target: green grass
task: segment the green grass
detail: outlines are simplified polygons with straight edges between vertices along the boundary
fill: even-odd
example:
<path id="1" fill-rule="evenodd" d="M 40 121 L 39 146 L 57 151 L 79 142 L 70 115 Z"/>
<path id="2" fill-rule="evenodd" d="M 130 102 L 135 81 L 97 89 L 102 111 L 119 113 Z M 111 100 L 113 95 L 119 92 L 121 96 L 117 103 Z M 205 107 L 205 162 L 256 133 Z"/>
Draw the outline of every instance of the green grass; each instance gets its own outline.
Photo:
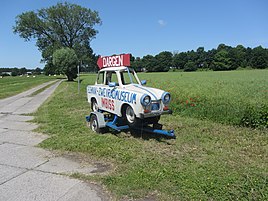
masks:
<path id="1" fill-rule="evenodd" d="M 49 84 L 44 87 L 41 88 L 33 92 L 30 96 L 34 96 L 44 91 L 56 83 L 54 82 L 53 82 Z"/>
<path id="2" fill-rule="evenodd" d="M 33 76 L 28 77 L 24 76 L 20 77 L 21 76 L 11 77 L 4 77 L 0 79 L 0 99 L 15 95 L 22 92 L 32 88 L 36 86 L 49 81 L 53 79 L 55 79 L 55 77 L 51 77 L 42 75 L 34 77 L 33 79 Z"/>
<path id="3" fill-rule="evenodd" d="M 163 89 L 171 92 L 172 98 L 171 106 L 175 113 L 183 116 L 192 117 L 200 119 L 208 119 L 216 122 L 235 125 L 246 124 L 249 119 L 242 119 L 250 115 L 258 118 L 260 114 L 267 120 L 260 122 L 256 118 L 256 125 L 251 124 L 248 126 L 257 127 L 268 127 L 268 70 L 252 70 L 250 71 L 204 72 L 182 73 L 171 73 L 167 74 L 163 73 L 143 74 L 139 75 L 141 79 L 147 79 L 148 86 L 151 86 Z"/>
<path id="4" fill-rule="evenodd" d="M 37 112 L 36 121 L 41 124 L 39 131 L 50 135 L 50 138 L 41 143 L 41 147 L 53 149 L 83 153 L 89 158 L 112 164 L 112 170 L 109 174 L 89 176 L 75 174 L 74 176 L 88 180 L 102 183 L 117 199 L 124 198 L 141 198 L 147 196 L 151 196 L 161 200 L 268 200 L 268 129 L 253 129 L 222 124 L 213 122 L 210 118 L 202 119 L 189 117 L 186 113 L 181 115 L 163 116 L 160 121 L 168 128 L 175 130 L 177 139 L 167 139 L 156 136 L 144 135 L 140 137 L 127 133 L 98 135 L 91 132 L 85 125 L 85 115 L 89 114 L 90 108 L 86 100 L 86 93 L 85 88 L 87 84 L 92 84 L 95 79 L 95 75 L 82 76 L 81 94 L 77 95 L 77 82 L 63 82 L 52 96 Z M 200 100 L 214 101 L 213 97 L 220 101 L 217 97 L 221 90 L 225 91 L 228 95 L 233 94 L 234 100 L 240 100 L 235 95 L 239 97 L 249 97 L 253 95 L 244 91 L 253 90 L 254 86 L 257 92 L 250 103 L 254 104 L 262 95 L 264 74 L 267 75 L 267 71 L 249 71 L 246 76 L 241 72 L 195 73 L 141 74 L 149 80 L 149 85 L 165 89 L 170 89 L 175 101 L 176 99 L 200 96 Z M 232 92 L 223 87 L 214 88 L 225 79 L 223 86 L 228 85 L 234 86 L 229 90 L 240 88 L 245 92 Z M 242 81 L 249 78 L 249 74 L 254 75 L 255 85 L 250 80 Z M 235 84 L 235 78 L 239 82 L 244 84 L 244 88 L 239 84 Z M 172 103 L 177 115 L 176 104 Z M 222 95 L 225 100 L 233 100 Z M 162 82 L 159 77 L 166 80 Z"/>

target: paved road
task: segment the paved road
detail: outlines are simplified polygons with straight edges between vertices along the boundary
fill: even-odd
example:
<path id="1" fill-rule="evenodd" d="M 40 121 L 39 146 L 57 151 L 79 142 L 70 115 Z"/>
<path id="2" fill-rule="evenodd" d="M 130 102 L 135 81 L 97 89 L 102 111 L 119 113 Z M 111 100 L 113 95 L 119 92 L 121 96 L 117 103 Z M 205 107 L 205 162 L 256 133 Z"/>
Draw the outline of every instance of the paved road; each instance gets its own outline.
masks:
<path id="1" fill-rule="evenodd" d="M 79 180 L 62 175 L 78 172 L 89 174 L 97 169 L 89 164 L 81 164 L 63 157 L 58 157 L 46 150 L 37 147 L 35 146 L 48 137 L 31 131 L 37 127 L 37 124 L 26 122 L 34 118 L 32 116 L 22 115 L 34 112 L 53 92 L 60 83 L 55 81 L 55 84 L 35 96 L 30 96 L 33 92 L 51 83 L 46 83 L 15 96 L 0 100 L 0 201 L 90 201 L 107 200 L 107 197 L 103 194 L 95 187 Z"/>

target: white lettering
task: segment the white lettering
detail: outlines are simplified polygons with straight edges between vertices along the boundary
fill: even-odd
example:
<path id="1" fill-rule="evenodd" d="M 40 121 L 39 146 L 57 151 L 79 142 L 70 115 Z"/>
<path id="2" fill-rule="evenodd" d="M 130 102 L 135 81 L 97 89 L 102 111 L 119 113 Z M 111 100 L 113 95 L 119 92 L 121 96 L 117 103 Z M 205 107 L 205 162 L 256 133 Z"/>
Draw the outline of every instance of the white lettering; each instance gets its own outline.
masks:
<path id="1" fill-rule="evenodd" d="M 115 55 L 113 58 L 113 64 L 111 65 L 116 66 L 117 66 L 117 59 Z"/>
<path id="2" fill-rule="evenodd" d="M 103 63 L 103 67 L 107 67 L 108 62 L 107 61 L 105 57 L 103 59 L 102 57 Z"/>
<path id="3" fill-rule="evenodd" d="M 124 56 L 122 55 L 118 56 L 120 55 L 116 55 L 116 56 L 107 57 L 103 57 L 102 59 L 103 63 L 103 67 L 116 67 L 123 66 L 123 60 Z"/>
<path id="4" fill-rule="evenodd" d="M 119 65 L 119 66 L 123 66 L 123 55 L 119 56 L 118 57 L 119 63 L 118 61 Z"/>
<path id="5" fill-rule="evenodd" d="M 108 57 L 109 62 L 108 60 L 108 66 L 112 66 L 112 57 Z"/>

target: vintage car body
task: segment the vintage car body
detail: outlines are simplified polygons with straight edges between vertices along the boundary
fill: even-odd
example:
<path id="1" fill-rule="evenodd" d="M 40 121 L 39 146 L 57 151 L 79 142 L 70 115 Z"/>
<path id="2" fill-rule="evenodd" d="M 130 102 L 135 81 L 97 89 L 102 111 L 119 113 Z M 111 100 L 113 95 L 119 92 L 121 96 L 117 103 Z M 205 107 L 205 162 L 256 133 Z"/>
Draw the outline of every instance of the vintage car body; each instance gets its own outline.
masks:
<path id="1" fill-rule="evenodd" d="M 140 81 L 135 71 L 128 67 L 122 66 L 120 67 L 114 67 L 104 68 L 99 71 L 96 80 L 95 85 L 87 85 L 87 97 L 93 111 L 105 111 L 117 115 L 117 116 L 125 118 L 129 125 L 135 125 L 139 122 L 144 121 L 148 123 L 157 123 L 160 118 L 160 115 L 165 114 L 170 114 L 171 110 L 167 107 L 171 99 L 170 93 L 164 91 L 159 89 L 149 87 L 145 87 L 146 81 Z"/>

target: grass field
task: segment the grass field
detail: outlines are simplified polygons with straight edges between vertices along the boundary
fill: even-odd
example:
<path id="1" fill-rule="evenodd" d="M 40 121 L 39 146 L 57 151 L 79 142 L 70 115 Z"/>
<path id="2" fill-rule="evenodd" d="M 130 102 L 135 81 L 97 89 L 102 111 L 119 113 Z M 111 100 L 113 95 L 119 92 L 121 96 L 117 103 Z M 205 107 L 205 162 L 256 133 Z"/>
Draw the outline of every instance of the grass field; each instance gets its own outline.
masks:
<path id="1" fill-rule="evenodd" d="M 116 199 L 127 198 L 142 198 L 147 196 L 160 200 L 268 200 L 268 129 L 255 129 L 243 127 L 233 126 L 241 118 L 241 114 L 248 106 L 257 108 L 261 105 L 267 105 L 267 85 L 268 71 L 237 71 L 232 72 L 171 73 L 140 74 L 141 78 L 146 78 L 149 86 L 155 86 L 171 92 L 172 96 L 172 107 L 175 111 L 175 115 L 162 117 L 160 122 L 170 129 L 175 129 L 177 139 L 167 139 L 156 136 L 144 135 L 138 136 L 127 133 L 97 135 L 91 132 L 85 125 L 85 115 L 89 114 L 90 108 L 87 103 L 85 88 L 87 84 L 93 84 L 96 75 L 83 76 L 80 96 L 77 92 L 77 82 L 63 82 L 52 97 L 36 112 L 36 121 L 42 124 L 38 130 L 51 136 L 40 145 L 45 148 L 83 153 L 83 157 L 111 164 L 112 168 L 109 174 L 101 174 L 93 176 L 73 175 L 80 178 L 101 183 L 113 194 Z"/>
<path id="2" fill-rule="evenodd" d="M 169 91 L 172 95 L 172 102 L 171 106 L 175 113 L 183 116 L 194 117 L 200 119 L 208 119 L 216 122 L 237 125 L 247 125 L 253 127 L 268 127 L 268 70 L 261 70 L 259 71 L 243 71 L 221 72 L 175 73 L 170 73 L 166 75 L 162 73 L 150 74 L 141 74 L 140 78 L 148 80 L 148 85 L 151 86 Z"/>
<path id="3" fill-rule="evenodd" d="M 28 77 L 26 76 L 18 77 L 20 76 L 12 77 L 4 77 L 0 79 L 0 99 L 8 97 L 19 93 L 34 87 L 41 84 L 45 82 L 47 82 L 53 79 L 55 79 L 55 77 L 51 77 L 42 75 L 34 77 L 32 76 Z"/>

